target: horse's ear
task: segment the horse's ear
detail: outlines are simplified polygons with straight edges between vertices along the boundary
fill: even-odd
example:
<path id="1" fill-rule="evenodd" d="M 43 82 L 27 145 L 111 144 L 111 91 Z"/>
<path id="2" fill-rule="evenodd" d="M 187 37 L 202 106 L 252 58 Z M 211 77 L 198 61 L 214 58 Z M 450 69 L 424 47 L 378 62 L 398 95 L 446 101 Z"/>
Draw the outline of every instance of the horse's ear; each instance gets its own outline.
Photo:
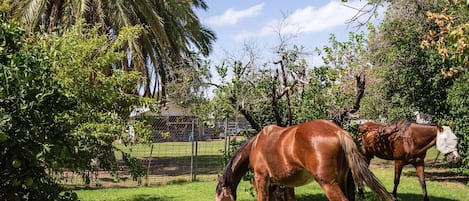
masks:
<path id="1" fill-rule="evenodd" d="M 450 124 L 449 122 L 449 126 L 452 130 L 454 124 L 453 120 L 451 120 Z"/>

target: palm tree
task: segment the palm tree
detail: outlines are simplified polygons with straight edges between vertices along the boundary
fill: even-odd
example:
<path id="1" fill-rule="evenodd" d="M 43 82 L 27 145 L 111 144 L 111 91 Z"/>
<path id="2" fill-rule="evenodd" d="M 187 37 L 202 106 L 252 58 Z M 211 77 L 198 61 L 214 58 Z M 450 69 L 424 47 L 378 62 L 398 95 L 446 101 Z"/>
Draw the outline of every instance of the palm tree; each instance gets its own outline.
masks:
<path id="1" fill-rule="evenodd" d="M 156 97 L 164 102 L 166 95 L 167 83 L 175 78 L 176 70 L 187 66 L 184 61 L 194 51 L 198 51 L 206 57 L 212 49 L 212 44 L 216 39 L 215 33 L 201 24 L 193 9 L 208 9 L 206 3 L 202 0 L 14 0 L 12 12 L 19 22 L 23 23 L 27 32 L 36 32 L 42 30 L 50 33 L 61 27 L 70 27 L 83 18 L 87 24 L 99 26 L 102 32 L 107 34 L 118 33 L 124 26 L 143 25 L 145 32 L 136 40 L 128 41 L 127 48 L 131 56 L 130 60 L 121 62 L 120 66 L 125 70 L 138 70 L 147 78 L 146 82 L 142 83 L 145 89 L 145 96 Z"/>

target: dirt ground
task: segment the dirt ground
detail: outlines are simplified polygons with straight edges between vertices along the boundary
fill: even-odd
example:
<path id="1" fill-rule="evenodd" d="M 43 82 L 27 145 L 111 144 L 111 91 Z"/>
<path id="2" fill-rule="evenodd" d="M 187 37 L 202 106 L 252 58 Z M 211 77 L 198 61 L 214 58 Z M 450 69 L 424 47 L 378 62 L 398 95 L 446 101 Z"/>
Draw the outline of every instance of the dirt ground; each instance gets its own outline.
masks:
<path id="1" fill-rule="evenodd" d="M 151 158 L 145 158 L 141 160 L 143 169 L 149 175 L 138 180 L 133 180 L 128 167 L 124 165 L 123 161 L 118 162 L 119 164 L 119 169 L 116 174 L 113 175 L 110 171 L 100 171 L 94 174 L 90 174 L 91 178 L 90 184 L 86 185 L 80 175 L 69 172 L 65 172 L 62 176 L 64 181 L 63 183 L 68 186 L 81 188 L 86 187 L 94 188 L 95 187 L 129 187 L 145 185 L 159 185 L 163 184 L 190 181 L 192 180 L 191 173 L 196 174 L 196 180 L 200 181 L 215 180 L 220 169 L 219 159 L 205 159 L 210 163 L 196 164 L 191 164 L 190 158 L 177 158 L 177 159 L 169 157 L 155 157 Z"/>
<path id="2" fill-rule="evenodd" d="M 425 162 L 425 179 L 428 181 L 451 182 L 456 182 L 465 185 L 469 184 L 469 175 L 463 175 L 453 171 L 451 168 L 448 168 L 448 165 L 441 161 L 430 160 Z M 372 162 L 369 168 L 384 168 L 392 170 L 394 169 L 394 161 L 381 161 L 379 162 Z M 412 176 L 416 177 L 415 168 L 411 165 L 405 165 L 404 170 L 411 170 L 403 173 L 403 176 Z"/>

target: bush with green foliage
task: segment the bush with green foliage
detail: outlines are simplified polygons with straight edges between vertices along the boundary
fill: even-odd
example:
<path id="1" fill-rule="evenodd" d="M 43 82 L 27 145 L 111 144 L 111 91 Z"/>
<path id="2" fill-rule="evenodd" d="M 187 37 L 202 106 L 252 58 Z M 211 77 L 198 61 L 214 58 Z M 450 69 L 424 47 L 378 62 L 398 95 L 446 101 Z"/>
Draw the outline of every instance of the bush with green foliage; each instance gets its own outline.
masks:
<path id="1" fill-rule="evenodd" d="M 57 161 L 59 152 L 72 148 L 67 142 L 69 140 L 65 134 L 71 131 L 73 127 L 68 118 L 76 107 L 76 100 L 67 96 L 63 87 L 53 78 L 54 74 L 40 54 L 23 48 L 24 41 L 21 40 L 23 31 L 13 23 L 2 21 L 0 27 L 0 38 L 2 38 L 0 45 L 0 142 L 0 164 L 1 173 L 0 178 L 0 200 L 52 200 L 61 198 L 66 199 L 76 199 L 76 195 L 68 193 L 61 195 L 62 189 L 48 173 L 49 169 Z"/>
<path id="2" fill-rule="evenodd" d="M 132 124 L 140 142 L 148 142 L 152 135 L 150 127 L 141 122 L 128 122 L 127 119 L 133 108 L 143 105 L 153 105 L 153 100 L 138 97 L 136 84 L 142 80 L 138 72 L 127 73 L 119 69 L 106 70 L 115 63 L 121 61 L 127 55 L 122 45 L 130 38 L 138 37 L 142 27 L 131 27 L 124 29 L 110 40 L 110 36 L 99 35 L 97 29 L 80 24 L 62 34 L 42 35 L 23 37 L 23 31 L 13 23 L 2 21 L 0 29 L 0 84 L 0 170 L 0 200 L 72 200 L 77 198 L 73 192 L 65 192 L 51 175 L 65 171 L 71 171 L 82 174 L 87 182 L 89 179 L 89 173 L 99 169 L 117 170 L 114 152 L 120 150 L 112 144 L 117 138 L 126 144 L 130 143 L 130 139 L 126 132 L 126 127 Z M 138 160 L 123 152 L 124 159 L 131 168 L 135 180 L 145 174 Z"/>
<path id="3" fill-rule="evenodd" d="M 467 174 L 469 174 L 469 117 L 469 94 L 467 93 L 469 90 L 469 74 L 466 72 L 456 79 L 452 87 L 448 91 L 448 96 L 447 103 L 451 108 L 450 112 L 450 116 L 453 117 L 454 125 L 454 132 L 458 135 L 459 139 L 459 152 L 463 158 L 462 162 L 462 166 L 461 170 Z"/>

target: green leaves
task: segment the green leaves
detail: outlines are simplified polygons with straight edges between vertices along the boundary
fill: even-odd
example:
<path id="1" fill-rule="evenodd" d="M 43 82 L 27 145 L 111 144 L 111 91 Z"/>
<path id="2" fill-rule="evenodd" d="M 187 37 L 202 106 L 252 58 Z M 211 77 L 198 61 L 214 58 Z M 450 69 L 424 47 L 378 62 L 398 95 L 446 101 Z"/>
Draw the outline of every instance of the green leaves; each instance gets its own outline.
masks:
<path id="1" fill-rule="evenodd" d="M 116 149 L 113 145 L 114 139 L 127 138 L 125 129 L 128 125 L 126 119 L 134 107 L 153 104 L 153 100 L 141 98 L 137 95 L 137 83 L 143 81 L 138 71 L 126 72 L 120 69 L 112 68 L 115 63 L 126 57 L 121 43 L 132 37 L 138 37 L 141 28 L 127 28 L 123 36 L 115 36 L 119 40 L 114 42 L 105 35 L 100 37 L 97 30 L 81 24 L 69 31 L 64 31 L 62 35 L 37 35 L 22 41 L 22 31 L 14 26 L 0 26 L 0 37 L 10 42 L 0 43 L 2 48 L 0 66 L 0 145 L 2 175 L 0 179 L 0 197 L 10 200 L 39 200 L 74 199 L 74 193 L 59 194 L 62 190 L 50 176 L 51 172 L 60 172 L 65 169 L 81 173 L 88 171 L 97 171 L 97 167 L 91 166 L 90 163 L 94 158 L 100 161 L 99 169 L 116 170 L 116 162 L 113 154 Z M 134 124 L 141 137 L 145 137 L 143 141 L 148 142 L 151 131 L 149 127 L 140 122 Z M 132 170 L 137 173 L 141 176 L 139 170 Z"/>
<path id="2" fill-rule="evenodd" d="M 58 195 L 61 190 L 49 177 L 45 171 L 55 158 L 48 155 L 51 150 L 51 144 L 61 145 L 62 134 L 68 132 L 68 125 L 58 121 L 54 117 L 71 109 L 70 100 L 61 95 L 59 84 L 53 79 L 51 70 L 44 61 L 38 52 L 33 49 L 24 49 L 25 41 L 21 40 L 23 31 L 12 24 L 3 21 L 0 30 L 0 36 L 5 42 L 1 44 L 0 83 L 2 83 L 0 90 L 0 150 L 2 157 L 0 164 L 2 175 L 0 179 L 0 198 L 11 200 L 23 199 L 30 200 L 46 200 L 55 199 L 54 195 Z"/>

